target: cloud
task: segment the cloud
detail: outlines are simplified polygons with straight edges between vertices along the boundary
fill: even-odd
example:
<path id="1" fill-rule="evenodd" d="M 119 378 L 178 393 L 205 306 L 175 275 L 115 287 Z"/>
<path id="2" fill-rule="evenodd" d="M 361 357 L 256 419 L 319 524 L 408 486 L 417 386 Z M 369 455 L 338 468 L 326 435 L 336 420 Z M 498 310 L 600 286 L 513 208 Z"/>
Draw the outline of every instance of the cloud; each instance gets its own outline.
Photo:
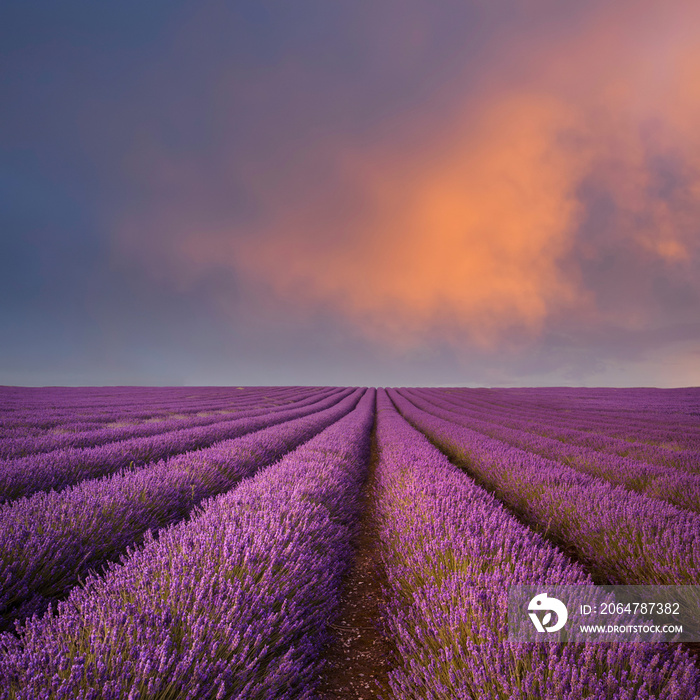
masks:
<path id="1" fill-rule="evenodd" d="M 319 204 L 312 199 L 291 216 L 284 210 L 266 224 L 264 235 L 249 237 L 233 236 L 226 245 L 240 271 L 266 279 L 279 296 L 296 295 L 306 304 L 320 303 L 335 308 L 371 334 L 407 339 L 439 323 L 450 323 L 467 330 L 482 343 L 514 325 L 537 329 L 551 310 L 573 302 L 578 290 L 561 273 L 557 264 L 570 245 L 569 232 L 575 227 L 580 214 L 574 190 L 586 166 L 579 150 L 559 143 L 576 122 L 567 106 L 546 96 L 509 94 L 462 118 L 426 148 L 393 154 L 351 153 L 341 163 L 358 196 L 360 209 L 332 220 L 316 216 Z"/>
<path id="2" fill-rule="evenodd" d="M 513 337 L 532 339 L 558 323 L 606 323 L 642 327 L 662 318 L 672 298 L 684 297 L 686 309 L 698 295 L 700 196 L 700 90 L 696 79 L 700 61 L 697 39 L 700 9 L 679 1 L 593 5 L 581 24 L 548 34 L 546 26 L 525 35 L 496 30 L 482 58 L 484 75 L 479 82 L 454 83 L 429 120 L 406 114 L 386 142 L 324 127 L 318 140 L 303 124 L 323 114 L 312 78 L 304 77 L 301 97 L 290 96 L 288 86 L 299 68 L 281 67 L 255 87 L 252 100 L 264 108 L 262 133 L 254 132 L 258 153 L 227 148 L 226 135 L 217 166 L 152 155 L 150 181 L 159 183 L 158 192 L 142 211 L 129 213 L 118 225 L 119 251 L 142 260 L 178 285 L 192 285 L 218 271 L 229 270 L 247 295 L 293 305 L 299 314 L 333 313 L 363 334 L 396 345 L 412 345 L 433 332 L 457 344 L 468 338 L 483 348 Z M 247 215 L 211 202 L 210 191 L 222 191 L 221 180 L 230 184 Z M 278 94 L 287 95 L 295 129 L 286 134 Z M 422 32 L 410 45 L 411 66 L 428 41 Z M 264 128 L 269 128 L 274 150 L 265 145 Z"/>

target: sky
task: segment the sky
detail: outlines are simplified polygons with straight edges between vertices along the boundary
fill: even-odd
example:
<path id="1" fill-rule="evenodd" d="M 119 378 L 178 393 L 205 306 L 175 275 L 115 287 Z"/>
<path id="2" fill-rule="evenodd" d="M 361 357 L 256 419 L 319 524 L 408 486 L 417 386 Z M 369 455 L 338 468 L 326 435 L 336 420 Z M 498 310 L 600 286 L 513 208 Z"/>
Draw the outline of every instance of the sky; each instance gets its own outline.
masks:
<path id="1" fill-rule="evenodd" d="M 611 386 L 700 386 L 700 10 L 691 0 L 555 0 L 299 0 L 293 3 L 251 1 L 8 0 L 0 5 L 0 385 L 132 385 Z"/>

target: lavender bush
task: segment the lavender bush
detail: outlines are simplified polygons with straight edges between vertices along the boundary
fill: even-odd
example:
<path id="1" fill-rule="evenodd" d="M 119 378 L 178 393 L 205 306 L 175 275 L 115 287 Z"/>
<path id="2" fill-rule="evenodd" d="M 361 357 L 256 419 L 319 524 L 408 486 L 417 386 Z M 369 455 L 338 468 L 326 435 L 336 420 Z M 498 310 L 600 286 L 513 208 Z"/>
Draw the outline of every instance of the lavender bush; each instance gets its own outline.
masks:
<path id="1" fill-rule="evenodd" d="M 272 411 L 265 409 L 253 412 L 249 416 L 208 426 L 189 428 L 154 436 L 115 442 L 93 448 L 77 449 L 72 448 L 0 462 L 0 502 L 8 501 L 40 491 L 62 488 L 85 479 L 99 477 L 127 467 L 135 468 L 180 453 L 201 448 L 297 417 L 310 414 L 336 403 L 351 391 L 346 390 L 315 401 L 303 401 L 301 406 Z"/>
<path id="2" fill-rule="evenodd" d="M 687 700 L 700 697 L 700 672 L 682 648 L 648 644 L 573 644 L 563 645 L 508 642 L 507 635 L 507 587 L 511 584 L 591 584 L 588 574 L 545 540 L 512 518 L 499 502 L 463 474 L 394 411 L 385 394 L 379 392 L 377 439 L 380 458 L 377 474 L 376 507 L 382 556 L 389 584 L 384 626 L 398 649 L 399 664 L 390 677 L 392 697 L 398 700 L 429 698 L 433 700 L 579 700 L 586 697 L 592 700 Z"/>
<path id="3" fill-rule="evenodd" d="M 7 628 L 12 621 L 44 610 L 52 600 L 65 594 L 84 577 L 89 570 L 118 555 L 130 545 L 138 542 L 149 529 L 156 529 L 181 519 L 203 499 L 228 490 L 240 479 L 250 475 L 310 438 L 352 410 L 359 400 L 361 390 L 357 390 L 336 405 L 319 412 L 218 444 L 214 447 L 183 455 L 134 472 L 123 472 L 104 479 L 87 481 L 65 491 L 42 493 L 0 507 L 0 629 Z"/>
<path id="4" fill-rule="evenodd" d="M 650 464 L 580 446 L 565 444 L 558 440 L 488 422 L 475 417 L 469 412 L 461 411 L 454 406 L 446 408 L 445 403 L 434 397 L 426 401 L 422 392 L 403 392 L 415 406 L 444 419 L 524 450 L 564 464 L 582 473 L 587 473 L 655 498 L 660 498 L 681 507 L 700 512 L 700 475 L 680 473 L 677 469 Z M 693 462 L 696 472 L 700 464 L 700 457 Z"/>
<path id="5" fill-rule="evenodd" d="M 531 430 L 549 435 L 560 435 L 566 439 L 598 442 L 620 450 L 622 456 L 630 455 L 652 462 L 654 455 L 661 456 L 661 465 L 677 450 L 700 450 L 700 428 L 697 417 L 700 407 L 700 395 L 696 389 L 607 389 L 531 388 L 506 390 L 482 389 L 459 389 L 425 390 L 425 392 L 453 402 L 461 407 L 492 416 L 499 421 L 515 421 L 515 428 L 528 423 Z"/>
<path id="6" fill-rule="evenodd" d="M 410 423 L 423 432 L 448 455 L 465 465 L 468 471 L 524 519 L 536 526 L 587 564 L 598 577 L 610 583 L 622 584 L 695 585 L 700 583 L 700 515 L 674 507 L 670 504 L 638 494 L 503 443 L 425 412 L 397 393 L 389 391 L 398 409 Z"/>
<path id="7" fill-rule="evenodd" d="M 157 541 L 151 540 L 102 578 L 92 577 L 53 613 L 29 621 L 21 630 L 19 639 L 7 634 L 0 638 L 0 698 L 56 700 L 63 697 L 96 700 L 216 699 L 311 698 L 320 665 L 319 651 L 325 638 L 325 628 L 337 605 L 340 579 L 350 554 L 350 537 L 356 524 L 360 489 L 364 479 L 374 407 L 374 391 L 367 392 L 355 411 L 279 462 L 225 495 L 206 503 L 200 514 L 190 521 L 163 531 Z"/>
<path id="8" fill-rule="evenodd" d="M 265 396 L 248 394 L 234 402 L 231 398 L 225 402 L 199 404 L 195 407 L 176 404 L 168 405 L 166 416 L 141 418 L 135 418 L 126 411 L 123 403 L 111 406 L 110 421 L 83 430 L 80 423 L 64 421 L 50 432 L 38 429 L 32 430 L 16 428 L 3 430 L 0 440 L 0 459 L 11 459 L 60 449 L 94 447 L 111 442 L 160 434 L 172 431 L 212 424 L 233 418 L 249 417 L 255 411 L 272 411 L 281 406 L 289 408 L 291 404 L 301 405 L 306 401 L 315 397 L 319 400 L 331 392 L 327 390 L 297 390 L 281 395 Z"/>
<path id="9" fill-rule="evenodd" d="M 427 399 L 444 409 L 450 409 L 465 419 L 476 420 L 486 425 L 530 433 L 552 441 L 630 459 L 630 461 L 680 469 L 697 475 L 700 470 L 700 430 L 696 422 L 689 424 L 676 416 L 676 424 L 662 430 L 655 423 L 647 422 L 641 424 L 631 418 L 637 415 L 634 404 L 621 404 L 612 419 L 609 412 L 599 417 L 595 412 L 588 411 L 585 416 L 572 419 L 568 409 L 544 412 L 537 416 L 537 411 L 508 411 L 499 406 L 474 405 L 470 394 L 433 390 L 408 391 L 411 396 Z M 613 421 L 618 422 L 614 430 L 622 434 L 624 438 L 607 435 Z M 630 416 L 624 423 L 620 423 L 619 414 Z"/>

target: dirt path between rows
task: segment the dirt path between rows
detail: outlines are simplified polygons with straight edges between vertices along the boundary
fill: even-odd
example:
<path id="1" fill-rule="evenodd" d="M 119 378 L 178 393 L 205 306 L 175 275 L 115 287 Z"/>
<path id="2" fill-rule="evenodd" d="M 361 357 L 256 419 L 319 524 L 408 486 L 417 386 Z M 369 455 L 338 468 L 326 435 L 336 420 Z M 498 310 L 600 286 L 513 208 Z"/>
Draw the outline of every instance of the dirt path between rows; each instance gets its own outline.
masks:
<path id="1" fill-rule="evenodd" d="M 379 697 L 390 697 L 387 680 L 393 650 L 380 631 L 380 603 L 382 596 L 383 571 L 378 553 L 378 543 L 373 516 L 373 496 L 377 461 L 376 439 L 373 430 L 371 456 L 367 479 L 362 496 L 362 508 L 358 534 L 354 542 L 355 558 L 346 577 L 339 612 L 331 627 L 333 638 L 326 648 L 324 655 L 326 663 L 316 695 L 321 700 L 335 700 L 339 698 L 374 700 Z"/>

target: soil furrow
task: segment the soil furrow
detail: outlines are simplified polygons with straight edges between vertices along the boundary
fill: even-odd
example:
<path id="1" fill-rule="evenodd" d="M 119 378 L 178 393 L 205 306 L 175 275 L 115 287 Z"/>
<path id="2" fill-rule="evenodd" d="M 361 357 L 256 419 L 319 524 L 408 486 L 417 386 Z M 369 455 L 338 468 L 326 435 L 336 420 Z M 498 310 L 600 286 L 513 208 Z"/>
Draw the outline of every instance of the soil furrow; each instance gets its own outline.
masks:
<path id="1" fill-rule="evenodd" d="M 387 680 L 393 651 L 388 641 L 381 633 L 381 615 L 382 587 L 384 580 L 374 519 L 373 492 L 377 462 L 376 438 L 373 431 L 371 458 L 368 475 L 363 494 L 362 508 L 358 532 L 354 543 L 355 557 L 344 583 L 344 588 L 338 616 L 330 626 L 333 636 L 326 648 L 324 655 L 326 662 L 316 696 L 322 700 L 333 700 L 339 698 L 350 698 L 364 700 L 373 700 L 380 696 L 389 697 Z"/>

